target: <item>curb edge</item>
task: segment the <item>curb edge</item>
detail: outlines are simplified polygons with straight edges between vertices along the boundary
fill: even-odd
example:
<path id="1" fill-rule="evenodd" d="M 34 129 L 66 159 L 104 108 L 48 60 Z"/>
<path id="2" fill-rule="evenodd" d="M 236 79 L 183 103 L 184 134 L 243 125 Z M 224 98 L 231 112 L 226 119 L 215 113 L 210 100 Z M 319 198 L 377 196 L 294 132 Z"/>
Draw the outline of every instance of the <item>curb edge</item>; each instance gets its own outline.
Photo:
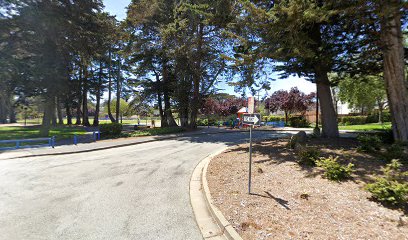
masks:
<path id="1" fill-rule="evenodd" d="M 208 185 L 207 178 L 207 171 L 210 161 L 216 156 L 230 148 L 228 147 L 224 147 L 216 152 L 209 155 L 197 164 L 196 168 L 194 170 L 195 173 L 200 172 L 200 179 L 201 187 L 200 191 L 202 192 L 205 204 L 208 210 L 211 217 L 220 230 L 222 232 L 217 235 L 223 235 L 225 239 L 234 240 L 243 240 L 242 238 L 231 225 L 218 208 L 214 205 Z M 206 239 L 205 235 L 206 233 L 206 229 L 202 229 L 200 222 L 200 217 L 194 209 L 198 207 L 193 202 L 191 197 L 193 189 L 192 188 L 192 184 L 194 180 L 194 172 L 190 182 L 190 201 L 192 205 L 196 221 L 204 238 Z"/>

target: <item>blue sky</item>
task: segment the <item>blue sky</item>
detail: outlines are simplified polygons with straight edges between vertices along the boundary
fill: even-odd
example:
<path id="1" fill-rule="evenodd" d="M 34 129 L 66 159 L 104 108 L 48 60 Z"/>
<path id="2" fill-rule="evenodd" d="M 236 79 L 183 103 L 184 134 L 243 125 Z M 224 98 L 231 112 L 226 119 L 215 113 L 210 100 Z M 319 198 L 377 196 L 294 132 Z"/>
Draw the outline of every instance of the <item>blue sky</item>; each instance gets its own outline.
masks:
<path id="1" fill-rule="evenodd" d="M 315 91 L 316 88 L 315 85 L 301 78 L 295 77 L 293 76 L 286 79 L 281 79 L 271 82 L 271 89 L 267 93 L 270 94 L 275 91 L 283 89 L 288 91 L 292 87 L 296 86 L 302 91 L 308 93 Z M 104 0 L 105 10 L 109 12 L 112 15 L 116 15 L 117 20 L 123 20 L 126 16 L 126 7 L 130 4 L 131 0 Z M 223 89 L 223 92 L 226 92 L 230 94 L 241 95 L 238 93 L 234 93 L 234 89 L 226 84 L 222 83 L 216 86 L 218 87 L 216 88 Z M 265 95 L 266 93 L 264 90 L 260 94 L 261 97 Z"/>

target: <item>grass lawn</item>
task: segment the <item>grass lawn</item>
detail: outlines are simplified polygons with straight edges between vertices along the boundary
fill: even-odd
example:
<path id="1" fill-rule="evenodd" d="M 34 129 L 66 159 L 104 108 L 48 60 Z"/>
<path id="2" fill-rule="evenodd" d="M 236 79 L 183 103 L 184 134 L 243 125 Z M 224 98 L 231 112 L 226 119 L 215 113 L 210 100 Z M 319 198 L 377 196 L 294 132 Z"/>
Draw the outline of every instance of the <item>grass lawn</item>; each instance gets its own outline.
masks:
<path id="1" fill-rule="evenodd" d="M 38 126 L 29 126 L 23 127 L 25 126 L 2 127 L 0 125 L 0 140 L 21 139 L 35 138 L 39 138 L 41 136 L 39 135 L 40 127 Z M 74 135 L 74 134 L 79 135 L 87 133 L 83 127 L 71 126 L 73 127 L 65 126 L 62 127 L 55 127 L 50 130 L 49 136 L 56 136 L 57 139 L 62 139 L 70 137 Z"/>
<path id="2" fill-rule="evenodd" d="M 186 129 L 174 127 L 176 128 L 148 128 L 140 130 L 137 130 L 128 134 L 132 137 L 145 136 L 160 135 L 167 134 L 171 134 L 183 132 L 186 131 L 184 130 Z"/>
<path id="3" fill-rule="evenodd" d="M 41 119 L 27 119 L 27 124 L 41 124 Z M 122 124 L 136 124 L 139 122 L 135 119 L 131 120 L 125 119 L 124 119 Z M 147 118 L 147 119 L 140 119 L 140 124 L 146 124 L 146 120 L 149 125 L 151 121 L 151 118 Z M 101 119 L 99 120 L 100 124 L 112 123 L 111 122 L 110 120 L 109 120 Z M 18 119 L 17 122 L 23 124 L 24 124 L 24 119 Z M 89 117 L 91 118 L 89 119 L 91 126 L 93 123 L 93 117 Z M 153 117 L 155 118 L 152 118 L 156 121 L 160 121 L 160 118 Z M 65 117 L 64 119 L 64 124 L 68 123 L 67 122 L 67 120 Z M 73 119 L 73 123 L 75 123 L 75 121 L 77 120 Z"/>
<path id="4" fill-rule="evenodd" d="M 391 129 L 391 124 L 392 123 L 388 122 L 383 124 L 377 123 L 373 123 L 361 125 L 357 125 L 339 126 L 340 131 L 341 130 L 358 130 L 362 131 L 379 130 L 387 130 Z"/>

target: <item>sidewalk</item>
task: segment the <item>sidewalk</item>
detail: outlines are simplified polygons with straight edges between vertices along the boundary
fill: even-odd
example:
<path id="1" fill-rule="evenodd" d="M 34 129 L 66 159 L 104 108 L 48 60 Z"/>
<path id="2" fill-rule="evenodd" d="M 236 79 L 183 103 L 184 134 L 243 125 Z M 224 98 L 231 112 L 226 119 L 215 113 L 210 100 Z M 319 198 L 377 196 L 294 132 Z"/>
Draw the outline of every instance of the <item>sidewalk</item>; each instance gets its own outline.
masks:
<path id="1" fill-rule="evenodd" d="M 41 148 L 24 149 L 12 150 L 8 151 L 0 152 L 0 160 L 3 160 L 13 158 L 29 157 L 40 156 L 52 155 L 73 154 L 78 153 L 95 151 L 139 144 L 144 143 L 161 140 L 172 139 L 182 137 L 187 137 L 191 136 L 204 134 L 227 133 L 232 133 L 234 132 L 227 129 L 219 128 L 206 128 L 208 127 L 201 128 L 201 126 L 198 130 L 194 131 L 185 132 L 176 134 L 170 134 L 154 136 L 136 137 L 125 138 L 111 139 L 101 140 L 96 142 L 84 143 L 80 143 L 77 145 L 65 145 L 57 146 L 54 148 L 45 147 Z"/>

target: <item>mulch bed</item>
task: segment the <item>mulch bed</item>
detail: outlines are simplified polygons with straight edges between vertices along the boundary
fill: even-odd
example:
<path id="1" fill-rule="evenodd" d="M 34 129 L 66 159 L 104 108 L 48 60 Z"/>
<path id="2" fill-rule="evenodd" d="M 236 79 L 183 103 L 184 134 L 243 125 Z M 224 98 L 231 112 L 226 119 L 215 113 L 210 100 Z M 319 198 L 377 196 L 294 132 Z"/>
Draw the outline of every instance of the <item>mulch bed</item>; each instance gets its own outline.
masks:
<path id="1" fill-rule="evenodd" d="M 273 140 L 255 144 L 253 157 L 252 194 L 248 195 L 248 144 L 243 144 L 229 150 L 214 158 L 209 165 L 207 176 L 211 193 L 215 203 L 227 219 L 244 239 L 399 239 L 408 239 L 408 224 L 407 207 L 403 206 L 398 209 L 383 205 L 370 199 L 370 193 L 363 189 L 365 184 L 373 180 L 373 175 L 381 173 L 381 169 L 386 163 L 379 160 L 374 156 L 356 151 L 357 141 L 350 139 L 332 140 L 311 139 L 307 144 L 319 148 L 324 156 L 334 155 L 339 156 L 339 160 L 344 163 L 352 162 L 356 169 L 351 180 L 340 182 L 332 182 L 322 177 L 322 170 L 315 167 L 300 166 L 296 161 L 295 151 L 286 147 L 287 140 Z"/>

